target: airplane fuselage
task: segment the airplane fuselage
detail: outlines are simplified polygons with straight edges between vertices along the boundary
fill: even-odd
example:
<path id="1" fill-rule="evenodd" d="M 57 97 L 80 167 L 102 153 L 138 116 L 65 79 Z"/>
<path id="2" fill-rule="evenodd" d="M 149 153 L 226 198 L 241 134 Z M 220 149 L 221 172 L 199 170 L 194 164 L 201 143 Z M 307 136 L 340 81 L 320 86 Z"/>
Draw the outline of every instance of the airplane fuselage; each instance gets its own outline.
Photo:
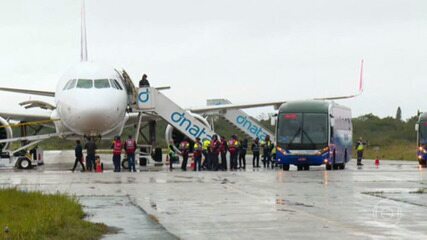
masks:
<path id="1" fill-rule="evenodd" d="M 126 113 L 127 103 L 127 94 L 122 82 L 119 74 L 114 68 L 89 62 L 81 62 L 67 71 L 60 80 L 57 85 L 55 96 L 56 109 L 52 113 L 51 119 L 60 119 L 58 123 L 55 123 L 58 132 L 65 131 L 70 131 L 77 135 L 84 136 L 113 136 L 121 133 L 124 125 L 127 119 Z"/>

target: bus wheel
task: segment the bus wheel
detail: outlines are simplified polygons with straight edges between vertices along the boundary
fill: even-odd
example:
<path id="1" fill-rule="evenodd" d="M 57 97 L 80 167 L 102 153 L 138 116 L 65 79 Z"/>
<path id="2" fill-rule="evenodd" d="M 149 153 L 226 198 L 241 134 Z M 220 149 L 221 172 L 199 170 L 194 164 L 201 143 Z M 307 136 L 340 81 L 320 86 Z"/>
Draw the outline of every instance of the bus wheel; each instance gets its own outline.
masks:
<path id="1" fill-rule="evenodd" d="M 339 164 L 339 169 L 343 170 L 344 168 L 345 170 L 345 165 L 347 164 L 343 163 L 341 164 Z"/>
<path id="2" fill-rule="evenodd" d="M 308 165 L 304 165 L 303 168 L 306 172 L 307 171 L 310 169 L 310 166 Z"/>
<path id="3" fill-rule="evenodd" d="M 426 163 L 427 161 L 425 160 L 419 160 L 419 164 L 422 168 L 426 168 Z"/>
<path id="4" fill-rule="evenodd" d="M 332 166 L 334 170 L 338 170 L 339 168 L 339 164 L 333 164 Z"/>
<path id="5" fill-rule="evenodd" d="M 288 164 L 283 164 L 283 171 L 289 171 L 290 167 L 290 165 Z"/>
<path id="6" fill-rule="evenodd" d="M 122 168 L 127 170 L 128 168 L 128 160 L 129 159 L 125 158 L 123 159 L 121 165 L 122 163 Z"/>
<path id="7" fill-rule="evenodd" d="M 303 166 L 301 165 L 297 165 L 297 170 L 299 171 L 303 170 Z"/>
<path id="8" fill-rule="evenodd" d="M 326 170 L 332 170 L 332 165 L 330 164 L 326 164 L 325 167 Z"/>

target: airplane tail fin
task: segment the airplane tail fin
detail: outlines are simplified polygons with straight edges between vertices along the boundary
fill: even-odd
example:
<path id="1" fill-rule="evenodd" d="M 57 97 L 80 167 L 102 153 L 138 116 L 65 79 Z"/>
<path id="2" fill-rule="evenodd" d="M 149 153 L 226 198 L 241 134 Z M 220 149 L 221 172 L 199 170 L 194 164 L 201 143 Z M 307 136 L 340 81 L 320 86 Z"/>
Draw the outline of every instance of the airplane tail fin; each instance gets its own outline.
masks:
<path id="1" fill-rule="evenodd" d="M 363 88 L 363 69 L 364 61 L 362 58 L 361 63 L 360 75 L 359 84 L 359 94 L 361 94 L 362 93 L 364 89 Z"/>
<path id="2" fill-rule="evenodd" d="M 85 0 L 82 0 L 81 11 L 81 61 L 83 62 L 88 61 L 87 42 L 86 28 L 85 11 Z"/>

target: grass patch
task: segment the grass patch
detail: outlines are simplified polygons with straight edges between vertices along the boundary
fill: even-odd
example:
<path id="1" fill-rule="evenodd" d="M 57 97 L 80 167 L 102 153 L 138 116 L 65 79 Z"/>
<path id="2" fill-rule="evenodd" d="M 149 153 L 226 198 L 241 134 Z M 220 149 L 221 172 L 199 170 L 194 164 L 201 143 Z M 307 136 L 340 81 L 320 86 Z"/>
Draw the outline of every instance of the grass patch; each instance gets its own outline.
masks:
<path id="1" fill-rule="evenodd" d="M 45 195 L 38 192 L 23 192 L 16 189 L 0 189 L 0 239 L 26 239 L 33 240 L 44 239 L 48 240 L 53 239 L 73 240 L 88 239 L 100 239 L 102 235 L 108 232 L 108 227 L 103 224 L 93 223 L 83 220 L 85 215 L 80 204 L 78 203 L 77 199 L 61 194 Z M 6 225 L 9 229 L 9 233 L 5 232 Z"/>
<path id="2" fill-rule="evenodd" d="M 381 160 L 417 160 L 416 156 L 417 150 L 415 142 L 414 143 L 404 142 L 397 143 L 383 146 L 370 146 L 364 150 L 364 159 L 376 159 L 377 155 Z M 356 152 L 357 151 L 353 150 L 353 158 L 356 158 Z"/>

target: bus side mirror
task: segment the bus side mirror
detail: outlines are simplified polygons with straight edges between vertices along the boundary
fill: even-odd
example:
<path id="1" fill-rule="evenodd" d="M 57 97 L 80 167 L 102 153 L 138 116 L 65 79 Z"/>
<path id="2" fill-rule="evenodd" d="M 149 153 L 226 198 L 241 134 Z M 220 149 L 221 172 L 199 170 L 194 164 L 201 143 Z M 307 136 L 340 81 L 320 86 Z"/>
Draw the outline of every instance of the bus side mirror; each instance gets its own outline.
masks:
<path id="1" fill-rule="evenodd" d="M 417 124 L 419 123 L 415 124 L 415 131 L 417 131 L 418 133 L 419 129 L 419 124 Z"/>
<path id="2" fill-rule="evenodd" d="M 336 119 L 332 118 L 330 120 L 330 126 L 333 127 L 335 126 L 335 120 Z"/>
<path id="3" fill-rule="evenodd" d="M 271 126 L 275 126 L 276 124 L 277 119 L 277 115 L 273 115 L 270 119 L 270 122 Z"/>

